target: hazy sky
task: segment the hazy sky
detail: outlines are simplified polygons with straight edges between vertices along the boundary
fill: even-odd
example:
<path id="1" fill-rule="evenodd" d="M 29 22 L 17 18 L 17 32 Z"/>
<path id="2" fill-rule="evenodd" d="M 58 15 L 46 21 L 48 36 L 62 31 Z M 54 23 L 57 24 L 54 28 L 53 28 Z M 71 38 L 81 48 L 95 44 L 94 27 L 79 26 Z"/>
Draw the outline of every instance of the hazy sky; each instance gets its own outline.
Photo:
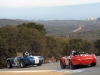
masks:
<path id="1" fill-rule="evenodd" d="M 32 7 L 45 7 L 58 6 L 62 6 L 71 5 L 82 4 L 93 3 L 100 2 L 100 0 L 0 0 L 0 7 L 3 8 L 22 8 L 29 7 L 27 8 Z"/>
<path id="2" fill-rule="evenodd" d="M 22 19 L 33 20 L 31 19 L 38 20 L 38 19 L 45 20 L 55 20 L 60 19 L 58 20 L 73 19 L 84 19 L 88 17 L 92 17 L 95 18 L 100 17 L 100 0 L 0 0 L 0 18 L 16 19 Z M 90 3 L 96 3 L 96 5 L 87 5 Z M 84 5 L 81 5 L 82 3 Z M 68 6 L 71 5 L 73 6 Z M 79 3 L 80 5 L 78 5 Z"/>

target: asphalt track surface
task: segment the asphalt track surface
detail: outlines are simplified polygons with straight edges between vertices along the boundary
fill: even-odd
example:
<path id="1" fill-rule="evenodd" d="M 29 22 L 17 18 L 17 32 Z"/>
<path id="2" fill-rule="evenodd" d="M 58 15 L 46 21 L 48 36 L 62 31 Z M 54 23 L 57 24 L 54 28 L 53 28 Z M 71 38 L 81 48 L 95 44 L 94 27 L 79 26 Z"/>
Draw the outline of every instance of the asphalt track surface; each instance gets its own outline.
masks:
<path id="1" fill-rule="evenodd" d="M 34 65 L 35 66 L 30 66 L 26 68 L 13 67 L 12 69 L 4 68 L 6 69 L 0 69 L 0 75 L 100 75 L 100 56 L 98 57 L 97 58 L 97 65 L 93 67 L 89 66 L 83 66 L 79 67 L 74 70 L 71 70 L 67 68 L 65 69 L 61 69 L 60 67 L 60 63 L 59 62 L 55 63 L 51 63 L 43 64 L 42 66 L 38 66 Z"/>

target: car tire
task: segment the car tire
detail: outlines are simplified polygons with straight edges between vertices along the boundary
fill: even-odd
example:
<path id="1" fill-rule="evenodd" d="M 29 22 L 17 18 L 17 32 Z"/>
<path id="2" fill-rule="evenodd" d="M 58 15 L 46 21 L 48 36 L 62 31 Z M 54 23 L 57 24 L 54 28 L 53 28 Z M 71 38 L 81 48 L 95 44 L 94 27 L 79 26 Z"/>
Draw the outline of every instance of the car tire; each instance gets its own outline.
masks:
<path id="1" fill-rule="evenodd" d="M 72 71 L 73 69 L 74 71 L 75 67 L 70 60 L 69 67 Z"/>
<path id="2" fill-rule="evenodd" d="M 63 65 L 62 61 L 60 59 L 60 65 L 62 69 L 65 69 L 66 67 L 67 66 Z"/>
<path id="3" fill-rule="evenodd" d="M 25 68 L 26 66 L 23 60 L 21 60 L 19 65 L 20 65 L 21 68 Z"/>
<path id="4" fill-rule="evenodd" d="M 7 68 L 10 68 L 8 69 L 12 68 L 12 65 L 10 61 L 8 61 L 7 64 Z"/>
<path id="5" fill-rule="evenodd" d="M 37 66 L 41 66 L 42 64 L 43 63 L 39 63 L 38 65 L 37 63 Z"/>
<path id="6" fill-rule="evenodd" d="M 96 63 L 92 63 L 91 66 L 96 66 Z"/>

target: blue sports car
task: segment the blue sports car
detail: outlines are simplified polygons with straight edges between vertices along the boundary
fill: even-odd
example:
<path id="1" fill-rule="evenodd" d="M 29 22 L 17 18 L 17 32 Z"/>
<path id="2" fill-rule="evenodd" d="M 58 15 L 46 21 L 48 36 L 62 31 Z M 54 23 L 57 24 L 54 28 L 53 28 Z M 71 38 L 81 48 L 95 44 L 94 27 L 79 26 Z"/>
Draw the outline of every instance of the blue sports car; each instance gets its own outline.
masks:
<path id="1" fill-rule="evenodd" d="M 7 66 L 8 68 L 12 68 L 14 66 L 18 66 L 22 68 L 26 67 L 30 65 L 34 65 L 41 66 L 43 62 L 43 57 L 41 56 L 34 56 L 30 55 L 32 56 L 17 56 L 14 58 L 8 58 L 7 61 Z"/>

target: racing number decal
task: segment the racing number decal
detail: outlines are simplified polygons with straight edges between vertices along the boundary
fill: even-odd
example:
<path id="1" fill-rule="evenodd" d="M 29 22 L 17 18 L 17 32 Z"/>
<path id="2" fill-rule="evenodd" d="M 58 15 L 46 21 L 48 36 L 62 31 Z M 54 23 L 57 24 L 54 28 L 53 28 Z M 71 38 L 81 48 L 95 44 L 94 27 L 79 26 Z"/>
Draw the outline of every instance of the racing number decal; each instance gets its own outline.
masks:
<path id="1" fill-rule="evenodd" d="M 38 64 L 39 62 L 39 58 L 36 56 L 34 56 L 35 62 L 35 64 Z"/>

